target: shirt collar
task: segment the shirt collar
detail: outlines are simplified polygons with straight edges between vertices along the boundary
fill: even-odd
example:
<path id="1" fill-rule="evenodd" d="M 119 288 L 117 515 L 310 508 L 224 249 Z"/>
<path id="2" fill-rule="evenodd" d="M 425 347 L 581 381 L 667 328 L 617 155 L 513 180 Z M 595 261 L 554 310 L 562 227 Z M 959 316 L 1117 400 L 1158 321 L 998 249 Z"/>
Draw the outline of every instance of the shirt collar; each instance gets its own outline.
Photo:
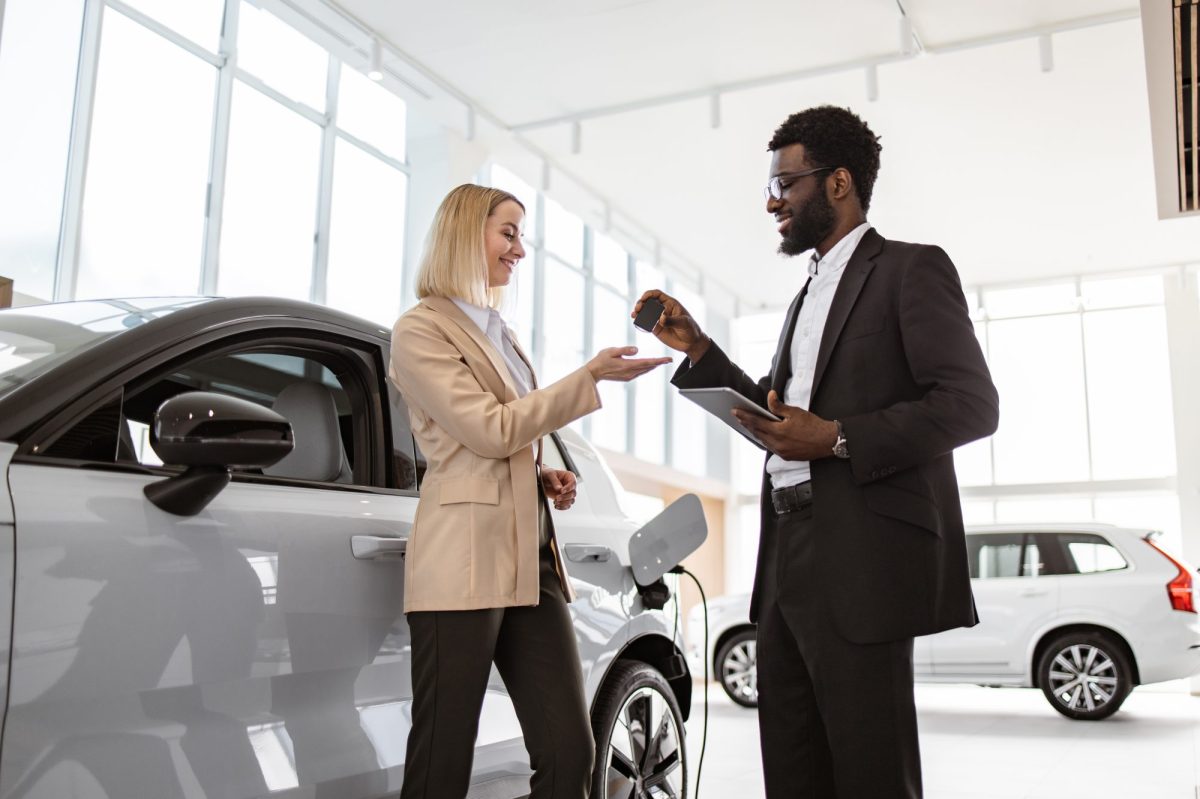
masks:
<path id="1" fill-rule="evenodd" d="M 814 277 L 819 274 L 832 274 L 845 267 L 864 235 L 871 227 L 870 223 L 864 222 L 845 235 L 822 258 L 814 251 L 808 267 L 809 274 Z"/>
<path id="2" fill-rule="evenodd" d="M 459 298 L 452 298 L 452 300 L 477 326 L 485 335 L 489 335 L 489 327 L 493 314 L 499 315 L 494 309 L 480 306 L 473 304 Z"/>

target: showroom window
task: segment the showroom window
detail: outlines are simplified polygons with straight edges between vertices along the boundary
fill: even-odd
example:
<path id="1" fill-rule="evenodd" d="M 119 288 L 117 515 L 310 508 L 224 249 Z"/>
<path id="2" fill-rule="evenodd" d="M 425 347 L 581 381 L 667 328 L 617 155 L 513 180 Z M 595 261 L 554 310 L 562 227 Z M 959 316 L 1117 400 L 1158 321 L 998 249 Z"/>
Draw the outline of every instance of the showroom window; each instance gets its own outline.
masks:
<path id="1" fill-rule="evenodd" d="M 116 11 L 107 10 L 100 40 L 78 248 L 78 262 L 73 298 L 82 299 L 133 296 L 195 294 L 199 286 L 204 247 L 204 220 L 217 69 L 211 64 Z M 146 115 L 147 106 L 157 111 Z"/>
<path id="2" fill-rule="evenodd" d="M 0 41 L 0 108 L 21 109 L 16 124 L 9 120 L 0 128 L 0 175 L 7 190 L 0 190 L 0 232 L 1 274 L 14 280 L 14 291 L 45 300 L 54 296 L 57 258 L 72 125 L 79 48 L 84 12 L 84 0 L 65 0 L 51 4 L 41 0 L 8 0 L 2 5 L 3 23 Z"/>
<path id="3" fill-rule="evenodd" d="M 128 295 L 263 294 L 323 302 L 390 326 L 402 303 L 408 182 L 406 106 L 399 81 L 372 82 L 354 68 L 365 65 L 366 35 L 356 29 L 314 40 L 320 26 L 287 6 L 238 0 L 136 0 L 57 3 L 52 13 L 31 0 L 14 0 L 6 6 L 0 92 L 7 105 L 30 108 L 21 125 L 4 131 L 1 152 L 20 155 L 20 164 L 3 164 L 6 174 L 24 176 L 21 194 L 5 193 L 0 210 L 24 232 L 20 241 L 4 241 L 4 274 L 15 278 L 15 291 L 37 298 L 61 300 Z"/>
<path id="4" fill-rule="evenodd" d="M 978 320 L 976 327 L 1001 398 L 1000 425 L 995 437 L 960 449 L 954 457 L 963 486 L 1055 483 L 1164 477 L 1175 473 L 1170 374 L 1161 275 L 1142 276 L 1084 278 L 1037 286 L 986 288 L 968 293 Z M 1136 394 L 1139 417 L 1160 420 L 1153 436 L 1128 436 L 1129 399 Z M 1053 456 L 1045 452 L 1047 431 L 1053 431 Z"/>

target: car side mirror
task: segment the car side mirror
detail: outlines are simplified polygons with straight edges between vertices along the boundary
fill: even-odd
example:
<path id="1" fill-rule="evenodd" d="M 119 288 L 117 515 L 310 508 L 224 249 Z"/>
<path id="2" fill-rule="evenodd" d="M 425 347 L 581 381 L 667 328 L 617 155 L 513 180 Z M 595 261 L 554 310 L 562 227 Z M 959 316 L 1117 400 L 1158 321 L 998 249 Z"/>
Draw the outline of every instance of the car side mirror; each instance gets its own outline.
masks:
<path id="1" fill-rule="evenodd" d="M 290 423 L 277 412 L 249 401 L 217 393 L 196 391 L 179 394 L 164 401 L 155 413 L 150 432 L 150 444 L 165 464 L 187 467 L 184 473 L 144 486 L 145 496 L 159 508 L 175 515 L 190 516 L 197 514 L 230 482 L 230 467 L 267 467 L 276 463 L 293 450 L 294 438 Z"/>

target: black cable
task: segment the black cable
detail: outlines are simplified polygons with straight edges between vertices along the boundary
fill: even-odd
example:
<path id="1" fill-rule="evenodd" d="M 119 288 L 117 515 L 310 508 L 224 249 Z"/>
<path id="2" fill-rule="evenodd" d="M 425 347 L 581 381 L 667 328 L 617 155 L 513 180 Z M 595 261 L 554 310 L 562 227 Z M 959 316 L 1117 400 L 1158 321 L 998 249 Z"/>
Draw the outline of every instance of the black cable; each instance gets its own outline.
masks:
<path id="1" fill-rule="evenodd" d="M 704 680 L 703 682 L 704 706 L 701 750 L 696 775 L 696 787 L 693 799 L 699 799 L 700 793 L 700 782 L 706 748 L 709 711 L 708 691 L 709 673 L 709 655 L 708 651 L 709 639 L 709 627 L 706 595 L 700 582 L 694 574 L 679 564 L 670 571 L 685 574 L 693 580 L 701 596 L 703 609 L 704 627 L 704 643 L 702 652 Z M 678 626 L 678 616 L 680 612 L 677 601 L 677 613 L 676 622 Z"/>

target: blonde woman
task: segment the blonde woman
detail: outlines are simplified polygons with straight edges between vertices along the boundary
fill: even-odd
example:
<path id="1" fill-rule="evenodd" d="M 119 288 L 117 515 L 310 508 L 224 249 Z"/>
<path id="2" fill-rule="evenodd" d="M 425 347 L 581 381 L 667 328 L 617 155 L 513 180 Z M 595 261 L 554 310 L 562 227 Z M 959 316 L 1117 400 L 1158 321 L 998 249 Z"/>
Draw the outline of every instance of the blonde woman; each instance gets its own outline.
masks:
<path id="1" fill-rule="evenodd" d="M 514 703 L 532 763 L 531 799 L 585 799 L 595 753 L 575 639 L 567 605 L 574 597 L 548 516 L 547 499 L 561 510 L 575 501 L 575 474 L 541 466 L 542 436 L 601 407 L 596 386 L 599 380 L 628 381 L 670 360 L 666 358 L 634 359 L 635 347 L 607 348 L 577 370 L 551 385 L 539 388 L 529 362 L 496 311 L 504 289 L 525 253 L 521 240 L 525 207 L 508 192 L 469 184 L 457 187 L 444 199 L 435 218 L 417 280 L 419 304 L 399 318 L 393 330 L 391 374 L 408 404 L 413 430 L 428 463 L 405 565 L 405 607 L 412 639 L 413 723 L 408 742 L 402 799 L 460 799 L 467 794 L 477 727 L 491 665 L 494 661 Z"/>

